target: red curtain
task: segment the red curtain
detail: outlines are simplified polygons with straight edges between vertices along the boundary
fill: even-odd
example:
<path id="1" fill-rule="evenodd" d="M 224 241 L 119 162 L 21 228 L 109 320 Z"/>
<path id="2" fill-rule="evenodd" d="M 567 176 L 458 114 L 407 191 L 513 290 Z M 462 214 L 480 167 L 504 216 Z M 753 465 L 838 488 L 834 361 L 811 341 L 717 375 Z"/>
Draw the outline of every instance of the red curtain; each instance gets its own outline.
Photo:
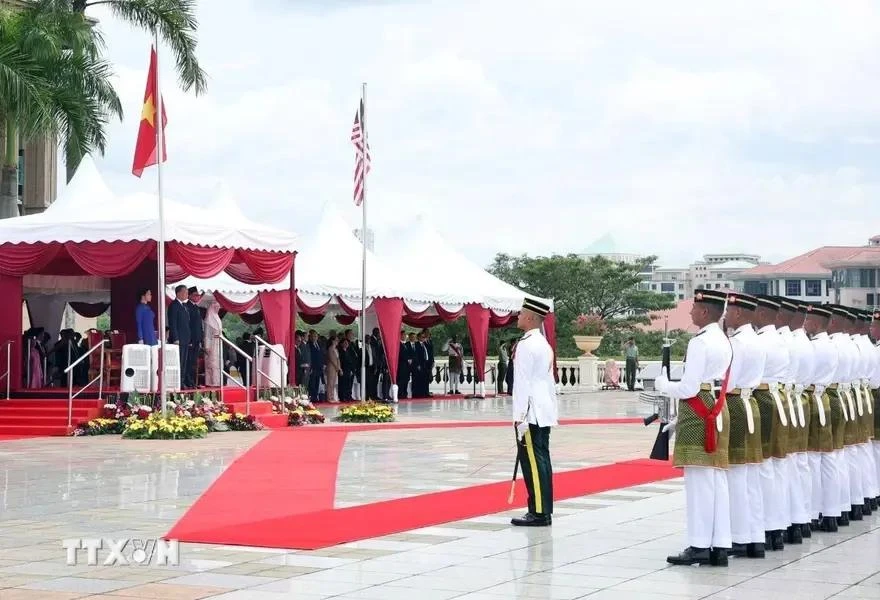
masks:
<path id="1" fill-rule="evenodd" d="M 415 316 L 403 315 L 402 322 L 409 326 L 419 328 L 429 328 L 440 324 L 443 322 L 443 318 L 437 315 L 429 315 Z"/>
<path id="2" fill-rule="evenodd" d="M 255 294 L 251 300 L 244 302 L 235 302 L 230 300 L 220 293 L 215 291 L 213 295 L 215 299 L 221 307 L 228 312 L 239 314 L 247 312 L 251 310 L 256 305 L 259 300 L 259 296 Z"/>
<path id="3" fill-rule="evenodd" d="M 158 311 L 167 309 L 170 301 L 166 293 L 156 291 L 158 271 L 157 261 L 148 260 L 141 263 L 130 273 L 110 279 L 110 318 L 113 328 L 124 333 L 127 340 L 138 340 L 135 316 L 135 310 L 139 301 L 138 293 L 145 288 L 153 291 L 150 305 L 156 315 L 155 325 L 158 329 Z M 164 339 L 164 332 L 157 332 L 159 341 Z M 161 303 L 161 298 L 165 298 L 165 303 Z"/>
<path id="4" fill-rule="evenodd" d="M 68 242 L 64 244 L 64 248 L 68 254 L 82 270 L 91 275 L 109 278 L 123 276 L 131 273 L 149 257 L 155 243 L 138 241 L 126 242 L 86 242 L 80 243 Z"/>
<path id="5" fill-rule="evenodd" d="M 110 303 L 100 303 L 70 302 L 69 305 L 76 313 L 85 318 L 95 318 L 105 313 L 110 306 Z"/>
<path id="6" fill-rule="evenodd" d="M 373 302 L 386 355 L 391 382 L 397 381 L 397 368 L 400 344 L 399 344 L 402 316 L 404 311 L 403 300 L 399 298 L 376 298 Z"/>
<path id="7" fill-rule="evenodd" d="M 496 315 L 494 311 L 490 311 L 489 328 L 497 328 L 506 327 L 517 319 L 517 313 L 511 313 L 504 315 Z"/>
<path id="8" fill-rule="evenodd" d="M 350 316 L 357 317 L 360 313 L 361 306 L 359 300 L 356 305 L 351 305 L 346 302 L 342 297 L 336 296 L 337 302 L 340 307 L 346 314 Z M 368 302 L 364 305 L 369 308 L 371 302 Z"/>
<path id="9" fill-rule="evenodd" d="M 426 313 L 432 308 L 432 304 L 429 303 L 424 310 L 420 311 L 416 311 L 409 308 L 405 302 L 404 302 L 403 306 L 404 310 L 404 315 L 406 316 L 419 318 L 418 317 L 426 316 Z"/>
<path id="10" fill-rule="evenodd" d="M 251 250 L 237 250 L 234 258 L 225 271 L 234 278 L 244 283 L 250 284 L 277 283 L 281 281 L 290 273 L 294 263 L 294 254 Z"/>
<path id="11" fill-rule="evenodd" d="M 348 326 L 354 323 L 357 318 L 356 316 L 348 315 L 336 315 L 335 318 L 338 323 L 345 326 Z"/>
<path id="12" fill-rule="evenodd" d="M 324 313 L 314 314 L 299 312 L 299 318 L 305 323 L 309 325 L 315 325 L 323 321 L 324 317 Z"/>
<path id="13" fill-rule="evenodd" d="M 199 278 L 210 278 L 225 270 L 232 260 L 236 253 L 236 249 L 224 248 L 206 247 L 184 244 L 177 242 L 166 242 L 166 262 L 174 263 L 180 266 L 186 273 Z"/>
<path id="14" fill-rule="evenodd" d="M 435 309 L 438 314 L 443 320 L 447 321 L 451 321 L 456 319 L 460 317 L 464 314 L 464 305 L 459 311 L 453 312 L 448 311 L 443 308 L 439 303 L 435 303 Z"/>
<path id="15" fill-rule="evenodd" d="M 23 278 L 0 275 L 0 314 L 4 315 L 0 322 L 0 363 L 5 370 L 6 352 L 6 342 L 11 340 L 10 355 L 10 369 L 9 380 L 11 390 L 21 389 L 23 383 L 22 379 L 23 361 L 22 335 L 23 327 L 22 312 L 23 296 Z M 5 396 L 6 380 L 0 382 Z"/>
<path id="16" fill-rule="evenodd" d="M 555 313 L 551 312 L 544 318 L 544 330 L 545 336 L 553 351 L 553 370 L 556 383 L 559 383 L 557 367 L 557 355 L 556 350 L 557 346 L 556 331 L 556 324 Z"/>
<path id="17" fill-rule="evenodd" d="M 328 299 L 323 305 L 316 307 L 311 307 L 303 303 L 299 297 L 297 296 L 296 306 L 300 316 L 306 315 L 314 317 L 315 316 L 321 316 L 322 319 L 332 299 Z"/>
<path id="18" fill-rule="evenodd" d="M 37 273 L 45 268 L 56 256 L 63 246 L 59 244 L 3 244 L 0 248 L 0 274 L 12 277 L 21 277 L 27 274 Z"/>
<path id="19" fill-rule="evenodd" d="M 465 306 L 465 311 L 474 359 L 475 371 L 475 377 L 477 382 L 482 382 L 484 377 L 488 339 L 489 320 L 490 318 L 489 310 L 479 304 L 472 303 Z"/>
<path id="20" fill-rule="evenodd" d="M 259 300 L 262 308 L 263 318 L 266 327 L 267 339 L 271 344 L 282 344 L 285 356 L 290 356 L 292 333 L 290 319 L 290 295 L 287 290 L 278 290 L 276 291 L 259 291 Z"/>
<path id="21" fill-rule="evenodd" d="M 288 370 L 288 381 L 293 386 L 297 385 L 296 372 L 297 371 L 294 333 L 297 327 L 296 321 L 297 319 L 297 297 L 295 283 L 295 261 L 296 255 L 294 254 L 289 274 L 288 303 L 289 301 L 289 317 L 290 321 L 288 329 L 291 336 L 291 341 L 289 349 L 288 362 L 290 367 Z"/>

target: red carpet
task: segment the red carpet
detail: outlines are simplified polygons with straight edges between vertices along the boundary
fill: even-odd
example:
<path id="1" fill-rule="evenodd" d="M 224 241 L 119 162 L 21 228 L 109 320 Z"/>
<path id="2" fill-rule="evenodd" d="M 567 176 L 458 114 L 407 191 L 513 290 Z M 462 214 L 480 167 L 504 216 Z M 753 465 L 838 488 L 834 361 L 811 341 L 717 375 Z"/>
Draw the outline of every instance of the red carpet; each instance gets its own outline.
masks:
<path id="1" fill-rule="evenodd" d="M 181 531 L 192 531 L 226 525 L 236 528 L 257 516 L 261 519 L 270 519 L 331 509 L 334 503 L 338 462 L 346 437 L 345 432 L 323 432 L 303 427 L 298 433 L 294 447 L 290 442 L 292 438 L 272 432 L 232 463 L 193 505 L 168 534 L 169 539 L 183 539 Z"/>
<path id="2" fill-rule="evenodd" d="M 216 518 L 225 511 L 216 510 L 212 516 L 201 514 L 200 500 L 168 534 L 165 538 L 191 542 L 311 550 L 504 511 L 511 508 L 507 503 L 510 482 L 500 482 L 339 509 L 326 508 L 305 514 L 278 486 L 265 490 L 258 504 L 248 506 L 239 513 L 250 517 L 236 517 L 233 524 L 228 517 L 229 505 L 239 505 L 238 484 L 228 486 L 230 495 L 217 496 L 212 502 L 227 506 L 226 518 Z M 554 475 L 554 498 L 559 500 L 679 477 L 682 473 L 667 463 L 644 459 L 559 473 Z M 519 481 L 514 507 L 521 508 L 527 503 L 524 484 Z M 260 466 L 268 471 L 276 471 L 271 462 L 263 462 Z M 305 476 L 298 481 L 309 482 Z"/>

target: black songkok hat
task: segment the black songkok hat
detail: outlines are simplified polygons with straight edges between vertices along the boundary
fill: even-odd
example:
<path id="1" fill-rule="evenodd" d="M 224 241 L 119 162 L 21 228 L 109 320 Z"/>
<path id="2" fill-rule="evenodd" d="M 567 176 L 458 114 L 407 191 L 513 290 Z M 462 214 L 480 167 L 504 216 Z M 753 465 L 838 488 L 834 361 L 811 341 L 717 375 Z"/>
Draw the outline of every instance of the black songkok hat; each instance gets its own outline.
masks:
<path id="1" fill-rule="evenodd" d="M 756 296 L 758 302 L 758 306 L 774 310 L 778 310 L 780 307 L 780 303 L 777 296 L 765 295 Z"/>
<path id="2" fill-rule="evenodd" d="M 716 290 L 703 289 L 695 291 L 694 302 L 711 303 L 718 304 L 723 306 L 727 299 L 727 292 Z"/>
<path id="3" fill-rule="evenodd" d="M 738 292 L 727 292 L 727 301 L 729 306 L 737 306 L 752 311 L 756 309 L 759 301 L 753 296 Z"/>
<path id="4" fill-rule="evenodd" d="M 542 317 L 546 316 L 550 311 L 550 307 L 546 304 L 538 300 L 532 298 L 526 297 L 523 302 L 522 308 L 537 314 Z"/>

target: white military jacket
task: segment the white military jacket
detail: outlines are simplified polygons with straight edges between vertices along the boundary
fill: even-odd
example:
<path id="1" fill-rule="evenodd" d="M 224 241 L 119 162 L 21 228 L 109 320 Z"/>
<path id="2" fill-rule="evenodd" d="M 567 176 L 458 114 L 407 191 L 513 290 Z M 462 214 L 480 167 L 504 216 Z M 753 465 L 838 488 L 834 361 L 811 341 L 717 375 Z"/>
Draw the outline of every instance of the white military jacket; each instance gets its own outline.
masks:
<path id="1" fill-rule="evenodd" d="M 528 422 L 542 427 L 558 425 L 558 411 L 553 368 L 553 351 L 546 339 L 537 328 L 525 333 L 516 346 L 514 359 L 513 416 L 516 422 Z"/>

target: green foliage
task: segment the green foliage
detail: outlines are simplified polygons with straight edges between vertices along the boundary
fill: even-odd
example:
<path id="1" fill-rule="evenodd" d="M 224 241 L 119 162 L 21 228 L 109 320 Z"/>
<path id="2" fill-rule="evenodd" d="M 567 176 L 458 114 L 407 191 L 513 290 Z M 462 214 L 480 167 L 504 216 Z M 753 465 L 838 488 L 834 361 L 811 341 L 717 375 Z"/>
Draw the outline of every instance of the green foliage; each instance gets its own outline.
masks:
<path id="1" fill-rule="evenodd" d="M 638 285 L 642 280 L 641 274 L 657 257 L 648 257 L 634 264 L 620 263 L 596 256 L 585 260 L 573 254 L 545 257 L 513 256 L 498 253 L 488 270 L 501 279 L 533 295 L 553 299 L 556 313 L 558 353 L 560 357 L 580 355 L 573 342 L 573 321 L 578 315 L 591 314 L 601 317 L 609 327 L 608 336 L 618 327 L 633 328 L 637 323 L 648 324 L 648 313 L 674 307 L 675 302 L 672 296 L 639 290 Z"/>
<path id="2" fill-rule="evenodd" d="M 602 342 L 595 354 L 602 358 L 622 358 L 624 353 L 624 344 L 628 338 L 633 337 L 636 345 L 639 350 L 639 355 L 642 360 L 657 359 L 661 356 L 664 335 L 662 331 L 645 331 L 636 327 L 632 321 L 618 320 L 609 324 L 609 329 L 603 337 Z M 675 341 L 671 348 L 672 359 L 682 359 L 689 339 L 692 335 L 680 330 L 674 330 L 667 335 Z"/>

